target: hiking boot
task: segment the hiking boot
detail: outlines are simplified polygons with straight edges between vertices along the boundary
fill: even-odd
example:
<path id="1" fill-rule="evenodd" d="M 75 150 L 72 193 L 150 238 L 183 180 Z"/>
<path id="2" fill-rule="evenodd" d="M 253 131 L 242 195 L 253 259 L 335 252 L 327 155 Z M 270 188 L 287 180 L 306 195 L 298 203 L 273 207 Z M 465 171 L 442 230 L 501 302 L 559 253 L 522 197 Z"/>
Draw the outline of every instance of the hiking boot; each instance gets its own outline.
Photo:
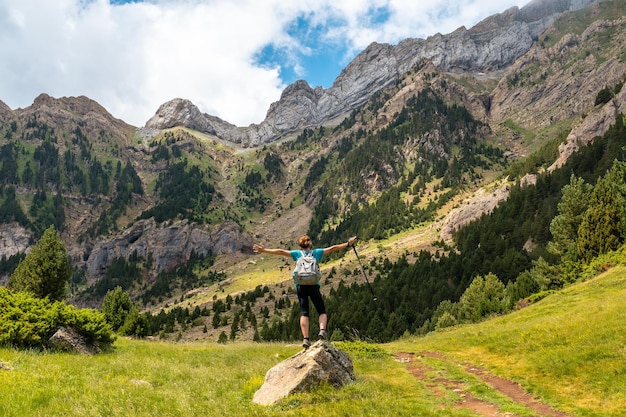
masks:
<path id="1" fill-rule="evenodd" d="M 309 338 L 304 338 L 302 344 L 302 345 L 304 349 L 308 349 L 309 348 L 311 344 Z"/>
<path id="2" fill-rule="evenodd" d="M 319 331 L 318 338 L 321 340 L 325 340 L 327 335 L 326 332 L 327 331 L 323 329 Z"/>

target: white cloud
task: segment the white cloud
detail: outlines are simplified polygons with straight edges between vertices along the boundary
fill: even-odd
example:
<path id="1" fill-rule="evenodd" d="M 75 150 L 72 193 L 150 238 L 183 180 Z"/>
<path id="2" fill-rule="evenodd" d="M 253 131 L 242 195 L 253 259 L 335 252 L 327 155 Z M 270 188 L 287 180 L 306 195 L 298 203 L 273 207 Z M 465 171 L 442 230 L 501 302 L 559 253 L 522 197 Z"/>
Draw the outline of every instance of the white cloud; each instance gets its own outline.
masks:
<path id="1" fill-rule="evenodd" d="M 137 126 L 142 126 L 164 102 L 176 97 L 188 98 L 203 111 L 241 126 L 262 121 L 270 104 L 278 99 L 285 85 L 279 76 L 279 68 L 255 63 L 255 56 L 265 46 L 272 44 L 280 47 L 297 73 L 305 74 L 297 55 L 313 53 L 286 33 L 286 29 L 299 17 L 305 17 L 314 23 L 327 27 L 327 32 L 320 34 L 322 40 L 349 49 L 348 60 L 373 41 L 395 43 L 406 37 L 424 37 L 437 33 L 447 33 L 462 25 L 472 25 L 482 18 L 516 4 L 521 5 L 519 0 L 468 0 L 419 2 L 414 0 L 317 0 L 286 2 L 282 0 L 157 0 L 113 6 L 107 0 L 0 0 L 0 99 L 13 108 L 29 106 L 38 94 L 46 93 L 56 97 L 85 95 L 99 102 L 115 116 Z M 379 8 L 389 8 L 389 20 L 381 25 L 373 23 L 370 12 Z"/>

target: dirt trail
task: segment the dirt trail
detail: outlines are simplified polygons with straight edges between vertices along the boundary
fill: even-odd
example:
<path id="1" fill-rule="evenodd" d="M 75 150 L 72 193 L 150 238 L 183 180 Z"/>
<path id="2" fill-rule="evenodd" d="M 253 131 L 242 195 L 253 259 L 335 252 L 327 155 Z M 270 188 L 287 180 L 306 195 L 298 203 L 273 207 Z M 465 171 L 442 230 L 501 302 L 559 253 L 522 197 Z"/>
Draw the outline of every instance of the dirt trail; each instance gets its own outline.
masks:
<path id="1" fill-rule="evenodd" d="M 427 358 L 434 358 L 450 362 L 450 359 L 437 352 L 421 352 L 417 355 L 409 352 L 395 353 L 395 360 L 406 365 L 410 373 L 425 383 L 426 387 L 432 390 L 434 394 L 441 397 L 445 397 L 445 391 L 455 392 L 461 399 L 453 407 L 468 409 L 483 416 L 496 417 L 519 417 L 513 413 L 500 411 L 498 405 L 475 397 L 468 391 L 463 382 L 451 380 L 441 376 L 434 378 L 428 374 L 433 372 L 432 367 L 422 359 Z M 463 367 L 465 371 L 474 375 L 497 391 L 508 397 L 513 401 L 535 412 L 537 416 L 550 417 L 570 417 L 570 415 L 557 410 L 535 398 L 524 390 L 520 385 L 510 380 L 492 374 L 485 370 L 472 365 L 462 364 L 455 364 Z"/>

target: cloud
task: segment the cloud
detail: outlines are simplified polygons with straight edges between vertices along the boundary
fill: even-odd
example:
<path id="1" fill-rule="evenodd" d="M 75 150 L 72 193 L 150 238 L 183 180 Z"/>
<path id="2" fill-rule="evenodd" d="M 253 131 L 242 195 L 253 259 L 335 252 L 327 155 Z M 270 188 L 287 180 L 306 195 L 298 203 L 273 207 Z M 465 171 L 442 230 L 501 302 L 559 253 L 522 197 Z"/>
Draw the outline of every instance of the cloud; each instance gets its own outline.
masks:
<path id="1" fill-rule="evenodd" d="M 280 0 L 158 0 L 111 3 L 105 0 L 0 0 L 0 55 L 4 61 L 0 68 L 0 99 L 13 108 L 29 106 L 38 94 L 46 93 L 56 97 L 85 95 L 99 102 L 115 116 L 137 126 L 142 126 L 164 102 L 176 97 L 188 98 L 205 112 L 241 126 L 262 121 L 270 104 L 278 99 L 285 86 L 299 78 L 321 82 L 326 88 L 352 58 L 373 41 L 395 43 L 407 37 L 425 37 L 438 33 L 448 33 L 462 25 L 471 26 L 481 19 L 515 4 L 520 5 L 519 0 L 469 0 L 418 2 L 414 0 L 314 0 L 291 2 Z"/>

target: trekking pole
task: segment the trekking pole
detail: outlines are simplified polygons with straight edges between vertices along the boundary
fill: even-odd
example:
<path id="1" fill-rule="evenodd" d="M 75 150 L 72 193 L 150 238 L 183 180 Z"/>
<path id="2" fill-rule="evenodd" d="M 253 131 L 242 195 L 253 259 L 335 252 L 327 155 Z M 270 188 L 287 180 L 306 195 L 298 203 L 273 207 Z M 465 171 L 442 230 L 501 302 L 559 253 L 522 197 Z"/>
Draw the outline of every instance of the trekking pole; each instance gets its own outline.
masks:
<path id="1" fill-rule="evenodd" d="M 360 266 L 364 276 L 369 289 L 372 294 L 373 297 L 373 301 L 377 301 L 377 298 L 374 293 L 369 281 L 363 265 L 361 262 L 355 247 L 354 244 L 352 247 L 354 251 L 356 257 Z"/>

